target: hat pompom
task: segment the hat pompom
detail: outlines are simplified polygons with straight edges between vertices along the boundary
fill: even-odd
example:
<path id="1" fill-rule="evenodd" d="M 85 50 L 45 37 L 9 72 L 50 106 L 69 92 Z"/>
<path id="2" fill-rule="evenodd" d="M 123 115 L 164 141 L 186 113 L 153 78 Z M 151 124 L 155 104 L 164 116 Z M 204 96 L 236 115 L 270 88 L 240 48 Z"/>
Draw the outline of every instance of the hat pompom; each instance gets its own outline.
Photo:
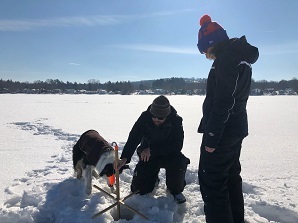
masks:
<path id="1" fill-rule="evenodd" d="M 206 14 L 202 16 L 200 20 L 200 26 L 202 26 L 206 23 L 212 22 L 211 21 L 211 17 L 208 15 Z"/>

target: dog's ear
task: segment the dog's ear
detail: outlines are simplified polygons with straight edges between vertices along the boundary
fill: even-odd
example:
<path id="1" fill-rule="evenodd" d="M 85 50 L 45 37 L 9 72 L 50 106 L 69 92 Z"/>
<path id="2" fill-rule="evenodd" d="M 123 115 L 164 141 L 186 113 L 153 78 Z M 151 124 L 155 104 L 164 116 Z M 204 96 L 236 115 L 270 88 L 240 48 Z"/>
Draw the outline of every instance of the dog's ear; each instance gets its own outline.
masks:
<path id="1" fill-rule="evenodd" d="M 122 166 L 119 171 L 119 175 L 120 174 L 122 173 L 124 169 L 130 169 L 129 166 L 130 165 L 125 164 L 127 165 Z"/>
<path id="2" fill-rule="evenodd" d="M 100 176 L 106 175 L 108 177 L 112 176 L 114 173 L 114 169 L 113 164 L 110 163 L 106 165 L 100 174 Z"/>
<path id="3" fill-rule="evenodd" d="M 115 172 L 113 165 L 114 164 L 107 164 L 104 168 L 100 174 L 100 176 L 106 175 L 108 177 L 112 176 Z M 121 167 L 119 171 L 119 175 L 120 174 L 122 173 L 124 169 L 129 169 L 129 165 L 125 165 Z"/>

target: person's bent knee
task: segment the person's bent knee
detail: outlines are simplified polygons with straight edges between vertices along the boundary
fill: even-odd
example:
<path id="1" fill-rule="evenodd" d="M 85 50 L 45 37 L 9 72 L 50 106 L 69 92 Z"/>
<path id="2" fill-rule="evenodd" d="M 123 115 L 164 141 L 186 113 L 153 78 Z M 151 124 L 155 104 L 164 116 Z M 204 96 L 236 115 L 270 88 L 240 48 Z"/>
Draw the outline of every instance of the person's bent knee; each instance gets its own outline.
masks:
<path id="1" fill-rule="evenodd" d="M 133 181 L 131 185 L 131 191 L 134 193 L 139 193 L 140 195 L 144 195 L 152 192 L 154 188 L 154 184 L 153 187 L 149 187 L 144 185 L 140 186 L 142 185 L 135 185 L 137 184 Z"/>

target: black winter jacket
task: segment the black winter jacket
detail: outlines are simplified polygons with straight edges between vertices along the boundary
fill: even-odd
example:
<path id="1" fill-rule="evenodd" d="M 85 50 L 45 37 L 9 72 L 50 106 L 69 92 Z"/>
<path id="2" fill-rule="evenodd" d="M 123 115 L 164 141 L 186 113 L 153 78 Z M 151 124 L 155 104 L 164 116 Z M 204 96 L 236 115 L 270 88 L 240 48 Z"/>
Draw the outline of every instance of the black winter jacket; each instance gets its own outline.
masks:
<path id="1" fill-rule="evenodd" d="M 251 65 L 257 61 L 259 54 L 258 49 L 247 42 L 245 37 L 230 39 L 215 46 L 212 53 L 214 54 L 216 58 L 213 63 L 207 81 L 207 90 L 206 97 L 203 104 L 203 117 L 197 132 L 204 133 L 205 145 L 212 148 L 216 148 L 223 134 L 230 136 L 243 137 L 248 136 L 248 125 L 246 107 L 249 95 L 251 82 L 252 70 Z"/>
<path id="2" fill-rule="evenodd" d="M 135 151 L 138 146 L 138 153 L 149 147 L 152 159 L 156 156 L 165 155 L 169 155 L 177 153 L 181 151 L 183 146 L 184 134 L 182 123 L 182 118 L 178 115 L 176 110 L 171 106 L 171 112 L 163 124 L 159 126 L 155 126 L 152 120 L 152 116 L 150 113 L 151 104 L 147 110 L 143 112 L 135 123 L 130 133 L 127 141 L 124 147 L 120 158 L 126 158 L 128 163 L 130 162 L 131 158 Z"/>

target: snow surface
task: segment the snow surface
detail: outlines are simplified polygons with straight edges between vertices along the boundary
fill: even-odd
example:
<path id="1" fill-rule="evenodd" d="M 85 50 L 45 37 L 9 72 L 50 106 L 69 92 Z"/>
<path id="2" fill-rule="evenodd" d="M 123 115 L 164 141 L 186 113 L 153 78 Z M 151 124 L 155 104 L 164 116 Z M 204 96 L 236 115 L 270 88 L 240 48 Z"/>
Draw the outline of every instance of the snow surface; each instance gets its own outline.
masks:
<path id="1" fill-rule="evenodd" d="M 41 95 L 1 94 L 0 98 L 1 104 L 0 117 L 0 130 L 1 134 L 0 149 L 1 170 L 0 175 L 0 223 L 25 223 L 30 222 L 43 223 L 80 223 L 131 222 L 135 223 L 156 222 L 164 223 L 177 222 L 196 223 L 205 222 L 202 201 L 197 178 L 197 170 L 201 135 L 196 133 L 197 127 L 201 117 L 201 108 L 204 96 L 167 96 L 184 120 L 185 140 L 183 151 L 191 160 L 186 176 L 187 185 L 184 192 L 188 202 L 181 205 L 174 203 L 171 195 L 166 193 L 164 169 L 160 173 L 161 181 L 157 189 L 151 194 L 142 196 L 134 195 L 124 202 L 150 219 L 145 220 L 121 205 L 121 220 L 115 221 L 116 207 L 96 218 L 90 217 L 115 203 L 111 198 L 94 188 L 90 197 L 84 194 L 84 180 L 77 180 L 74 176 L 71 156 L 72 146 L 81 134 L 88 129 L 95 129 L 110 142 L 116 142 L 119 146 L 120 153 L 127 139 L 129 131 L 136 120 L 156 96 L 148 96 L 134 95 L 130 96 L 112 95 Z M 248 105 L 250 135 L 244 140 L 241 158 L 246 221 L 250 223 L 256 222 L 260 223 L 271 222 L 298 223 L 298 142 L 298 97 L 292 96 L 250 97 Z M 135 155 L 130 165 L 131 170 L 125 170 L 120 177 L 120 194 L 122 198 L 130 194 L 130 184 L 134 167 L 138 161 Z M 103 179 L 92 181 L 103 189 L 108 190 Z"/>

